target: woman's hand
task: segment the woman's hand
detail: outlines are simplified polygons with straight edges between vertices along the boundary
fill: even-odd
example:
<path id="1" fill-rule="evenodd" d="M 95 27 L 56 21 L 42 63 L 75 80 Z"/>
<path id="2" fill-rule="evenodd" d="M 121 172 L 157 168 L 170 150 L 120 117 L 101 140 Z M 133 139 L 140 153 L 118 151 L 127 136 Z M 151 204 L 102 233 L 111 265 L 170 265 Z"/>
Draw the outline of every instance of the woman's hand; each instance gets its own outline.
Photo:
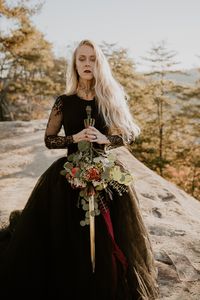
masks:
<path id="1" fill-rule="evenodd" d="M 77 143 L 81 141 L 87 141 L 89 140 L 87 136 L 87 129 L 84 129 L 82 130 L 76 134 L 73 135 L 73 139 L 74 143 Z"/>
<path id="2" fill-rule="evenodd" d="M 99 144 L 109 144 L 110 142 L 105 135 L 104 135 L 98 130 L 94 127 L 90 126 L 88 128 L 84 129 L 76 134 L 73 135 L 73 137 L 74 143 L 78 143 L 80 141 L 84 141 L 95 142 Z"/>
<path id="3" fill-rule="evenodd" d="M 95 127 L 89 126 L 90 127 L 86 128 L 86 138 L 88 138 L 87 140 L 91 142 L 95 142 L 99 144 L 110 144 L 110 142 L 104 134 L 103 134 L 97 129 Z"/>

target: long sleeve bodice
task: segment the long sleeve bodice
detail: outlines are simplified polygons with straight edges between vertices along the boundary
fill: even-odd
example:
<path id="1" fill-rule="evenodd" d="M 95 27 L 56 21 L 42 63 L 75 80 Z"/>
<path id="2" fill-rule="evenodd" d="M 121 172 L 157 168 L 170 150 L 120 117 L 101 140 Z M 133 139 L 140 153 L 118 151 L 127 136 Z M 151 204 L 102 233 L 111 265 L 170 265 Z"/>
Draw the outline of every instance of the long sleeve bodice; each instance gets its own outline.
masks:
<path id="1" fill-rule="evenodd" d="M 99 112 L 97 104 L 95 99 L 89 101 L 81 98 L 77 94 L 69 96 L 62 95 L 57 98 L 51 110 L 45 133 L 45 143 L 46 147 L 52 149 L 67 148 L 71 152 L 76 151 L 77 147 L 73 140 L 73 135 L 84 129 L 84 121 L 87 117 L 86 110 L 86 106 L 90 105 L 92 109 L 91 113 L 91 117 L 95 119 L 95 127 L 102 133 L 106 135 L 110 142 L 109 147 L 116 147 L 124 145 L 123 140 L 119 135 L 108 135 L 108 129 L 102 116 Z M 65 136 L 58 135 L 63 125 L 64 128 Z"/>

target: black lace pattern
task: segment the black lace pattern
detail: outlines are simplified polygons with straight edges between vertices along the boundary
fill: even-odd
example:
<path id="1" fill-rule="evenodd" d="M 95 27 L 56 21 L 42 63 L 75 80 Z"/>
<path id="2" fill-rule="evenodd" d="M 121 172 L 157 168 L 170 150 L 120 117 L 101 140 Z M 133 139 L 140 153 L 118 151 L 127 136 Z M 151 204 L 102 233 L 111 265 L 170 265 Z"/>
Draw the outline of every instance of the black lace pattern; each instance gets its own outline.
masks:
<path id="1" fill-rule="evenodd" d="M 59 149 L 66 148 L 71 144 L 74 142 L 72 134 L 71 136 L 61 136 L 51 135 L 49 136 L 45 136 L 45 144 L 47 148 L 52 149 Z"/>
<path id="2" fill-rule="evenodd" d="M 59 96 L 56 100 L 52 108 L 47 125 L 47 126 L 44 139 L 46 147 L 50 149 L 58 149 L 67 148 L 68 146 L 69 145 L 73 143 L 73 137 L 72 135 L 66 136 L 57 136 L 60 131 L 63 124 L 63 109 L 64 105 L 63 101 L 64 101 L 62 96 Z"/>
<path id="3" fill-rule="evenodd" d="M 63 104 L 64 106 L 63 99 L 60 95 L 56 100 L 52 108 L 53 112 L 54 110 L 55 115 L 57 115 L 62 114 L 63 110 Z"/>
<path id="4" fill-rule="evenodd" d="M 110 145 L 109 143 L 108 148 L 113 148 L 123 146 L 124 144 L 123 138 L 119 135 L 106 135 L 107 139 L 110 141 Z"/>

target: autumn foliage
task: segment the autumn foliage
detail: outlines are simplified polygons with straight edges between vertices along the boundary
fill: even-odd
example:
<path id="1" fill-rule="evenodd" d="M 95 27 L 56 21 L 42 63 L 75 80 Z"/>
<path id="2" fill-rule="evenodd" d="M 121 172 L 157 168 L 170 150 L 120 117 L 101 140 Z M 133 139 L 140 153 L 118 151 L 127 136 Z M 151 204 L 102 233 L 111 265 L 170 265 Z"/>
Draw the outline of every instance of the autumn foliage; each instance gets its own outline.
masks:
<path id="1" fill-rule="evenodd" d="M 176 53 L 167 49 L 166 45 L 162 42 L 152 47 L 144 59 L 146 63 L 150 63 L 151 67 L 149 72 L 137 72 L 135 62 L 131 59 L 127 49 L 121 48 L 104 42 L 101 46 L 107 57 L 114 75 L 123 85 L 129 96 L 129 105 L 135 120 L 141 128 L 141 135 L 130 148 L 134 156 L 150 168 L 165 178 L 175 183 L 191 195 L 200 200 L 200 181 L 199 116 L 200 82 L 198 79 L 194 84 L 177 83 L 170 75 L 183 72 L 177 69 Z M 37 5 L 30 7 L 30 1 L 18 1 L 16 5 L 8 5 L 5 0 L 0 0 L 0 12 L 7 25 L 6 30 L 0 30 L 0 121 L 15 120 L 27 120 L 42 118 L 47 118 L 49 110 L 52 105 L 54 98 L 65 91 L 65 76 L 67 65 L 66 59 L 54 55 L 51 44 L 31 21 L 31 16 L 37 13 L 41 9 L 39 0 Z"/>

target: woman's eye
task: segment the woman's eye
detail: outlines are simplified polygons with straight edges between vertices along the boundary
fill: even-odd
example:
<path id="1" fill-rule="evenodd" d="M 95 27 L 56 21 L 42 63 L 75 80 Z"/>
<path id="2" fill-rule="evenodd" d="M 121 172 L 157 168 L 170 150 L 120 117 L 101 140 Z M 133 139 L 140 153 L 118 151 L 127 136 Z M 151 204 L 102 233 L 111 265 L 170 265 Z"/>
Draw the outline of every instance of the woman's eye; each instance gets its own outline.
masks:
<path id="1" fill-rule="evenodd" d="M 81 57 L 80 56 L 79 61 L 85 61 L 87 59 L 83 57 Z M 90 60 L 91 62 L 95 62 L 96 58 L 90 58 Z"/>

